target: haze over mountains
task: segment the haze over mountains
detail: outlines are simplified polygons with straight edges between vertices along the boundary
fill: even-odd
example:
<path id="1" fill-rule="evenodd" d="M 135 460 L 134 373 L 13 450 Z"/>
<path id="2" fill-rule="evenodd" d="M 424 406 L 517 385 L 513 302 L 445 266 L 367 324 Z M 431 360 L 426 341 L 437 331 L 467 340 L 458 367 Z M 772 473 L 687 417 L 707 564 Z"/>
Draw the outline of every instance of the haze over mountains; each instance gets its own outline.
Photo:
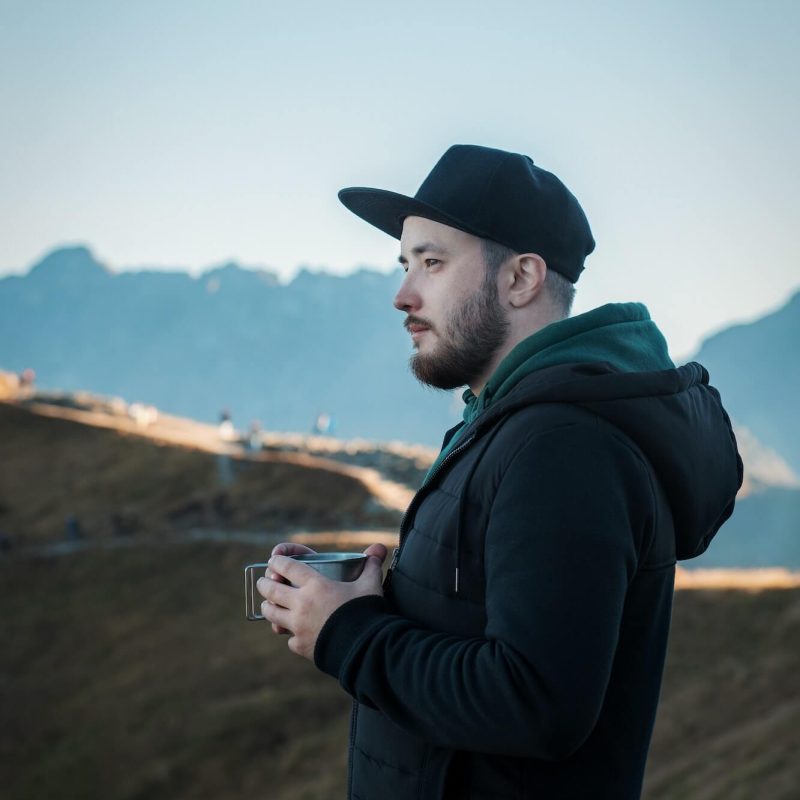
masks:
<path id="1" fill-rule="evenodd" d="M 34 266 L 26 276 L 0 279 L 0 367 L 16 371 L 33 366 L 39 386 L 71 390 L 84 389 L 154 404 L 162 410 L 214 422 L 223 408 L 230 409 L 235 424 L 244 427 L 254 418 L 270 429 L 308 431 L 320 412 L 334 417 L 336 435 L 440 444 L 443 432 L 460 418 L 450 395 L 422 389 L 405 366 L 412 348 L 400 315 L 391 305 L 399 277 L 363 270 L 344 278 L 302 271 L 286 286 L 269 272 L 244 270 L 232 263 L 213 269 L 196 278 L 184 273 L 147 271 L 114 274 L 96 260 L 86 247 L 56 250 Z"/>
<path id="2" fill-rule="evenodd" d="M 800 292 L 796 292 L 782 308 L 751 323 L 734 325 L 706 339 L 694 359 L 708 367 L 714 383 L 723 393 L 727 407 L 733 418 L 746 427 L 765 445 L 780 453 L 788 462 L 796 474 L 800 474 L 800 425 L 797 420 L 800 391 Z"/>
<path id="3" fill-rule="evenodd" d="M 337 435 L 415 441 L 438 446 L 444 429 L 460 419 L 460 397 L 421 388 L 405 367 L 411 348 L 400 314 L 391 307 L 400 276 L 364 270 L 345 277 L 302 271 L 287 285 L 269 271 L 244 269 L 231 262 L 195 277 L 181 272 L 142 271 L 114 273 L 96 259 L 86 246 L 57 249 L 31 268 L 28 275 L 0 278 L 0 367 L 16 371 L 33 366 L 40 386 L 68 390 L 84 389 L 154 404 L 165 410 L 212 422 L 226 406 L 240 426 L 258 418 L 269 428 L 305 431 L 322 410 L 335 416 Z M 800 352 L 790 344 L 800 342 L 800 291 L 783 308 L 752 323 L 732 326 L 705 340 L 694 358 L 707 366 L 738 427 L 746 427 L 755 439 L 781 456 L 800 475 L 800 435 L 793 398 L 800 396 Z"/>
<path id="4" fill-rule="evenodd" d="M 411 349 L 400 315 L 391 305 L 400 276 L 364 270 L 344 277 L 301 271 L 292 282 L 283 285 L 273 273 L 226 264 L 194 278 L 187 273 L 150 271 L 112 273 L 83 246 L 54 250 L 25 275 L 0 278 L 0 370 L 36 369 L 38 386 L 69 391 L 85 390 L 153 404 L 165 411 L 213 423 L 226 408 L 240 428 L 257 418 L 267 429 L 307 431 L 322 411 L 333 416 L 336 436 L 439 444 L 444 431 L 458 421 L 462 405 L 459 395 L 422 389 L 405 366 Z M 695 358 L 706 366 L 734 421 L 747 466 L 747 499 L 735 516 L 750 522 L 747 528 L 728 523 L 726 534 L 743 537 L 740 546 L 776 564 L 774 553 L 753 536 L 753 528 L 783 531 L 790 539 L 776 547 L 783 553 L 789 545 L 800 567 L 800 490 L 800 428 L 796 420 L 800 380 L 800 327 L 800 291 L 784 307 L 752 323 L 732 326 L 705 340 Z"/>

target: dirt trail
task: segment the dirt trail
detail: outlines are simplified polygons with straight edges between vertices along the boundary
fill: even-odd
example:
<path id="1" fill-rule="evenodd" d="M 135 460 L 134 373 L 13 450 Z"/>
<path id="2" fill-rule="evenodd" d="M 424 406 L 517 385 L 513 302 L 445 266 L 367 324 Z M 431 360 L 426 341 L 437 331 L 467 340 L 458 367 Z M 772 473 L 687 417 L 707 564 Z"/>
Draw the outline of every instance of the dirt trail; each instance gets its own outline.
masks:
<path id="1" fill-rule="evenodd" d="M 754 592 L 775 589 L 790 589 L 800 587 L 800 572 L 792 572 L 783 568 L 725 569 L 687 569 L 679 567 L 676 574 L 675 589 L 733 589 Z"/>
<path id="2" fill-rule="evenodd" d="M 222 440 L 217 426 L 160 413 L 155 420 L 144 426 L 126 416 L 117 416 L 102 412 L 85 410 L 33 402 L 25 404 L 25 408 L 37 414 L 48 417 L 68 420 L 82 424 L 109 429 L 161 443 L 169 444 L 250 461 L 291 463 L 301 466 L 312 467 L 348 476 L 362 483 L 374 496 L 376 501 L 387 508 L 401 512 L 405 510 L 415 493 L 404 484 L 385 478 L 377 469 L 341 463 L 332 459 L 297 452 L 251 451 L 238 442 Z"/>
<path id="3" fill-rule="evenodd" d="M 68 556 L 89 551 L 108 551 L 144 547 L 169 547 L 187 543 L 202 542 L 255 545 L 263 548 L 266 552 L 279 543 L 288 541 L 304 544 L 315 549 L 323 548 L 336 550 L 363 549 L 374 543 L 384 544 L 390 550 L 398 544 L 397 531 L 387 530 L 297 531 L 276 532 L 228 531 L 212 529 L 193 529 L 184 533 L 178 532 L 157 537 L 139 537 L 123 539 L 86 539 L 74 541 L 59 541 L 18 547 L 6 556 L 27 558 Z"/>

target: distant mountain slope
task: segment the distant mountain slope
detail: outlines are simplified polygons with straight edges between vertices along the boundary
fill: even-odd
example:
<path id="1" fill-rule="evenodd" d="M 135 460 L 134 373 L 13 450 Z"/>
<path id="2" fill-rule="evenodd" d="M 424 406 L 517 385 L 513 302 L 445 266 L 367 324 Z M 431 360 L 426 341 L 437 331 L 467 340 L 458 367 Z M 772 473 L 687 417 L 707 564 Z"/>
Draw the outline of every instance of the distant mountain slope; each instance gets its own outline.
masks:
<path id="1" fill-rule="evenodd" d="M 391 307 L 398 277 L 364 270 L 344 278 L 303 272 L 285 286 L 270 272 L 242 269 L 231 263 L 194 278 L 185 273 L 145 272 L 114 274 L 97 261 L 86 247 L 76 247 L 53 252 L 24 275 L 0 279 L 0 367 L 16 371 L 33 366 L 40 386 L 72 391 L 82 389 L 155 404 L 165 411 L 212 422 L 225 407 L 241 427 L 258 418 L 269 429 L 308 431 L 320 412 L 332 415 L 336 433 L 349 438 L 397 439 L 439 445 L 443 432 L 458 420 L 451 395 L 422 389 L 407 370 L 410 341 L 402 326 L 402 315 Z"/>
<path id="2" fill-rule="evenodd" d="M 781 566 L 800 571 L 800 489 L 771 487 L 737 501 L 735 512 L 723 526 L 705 554 L 684 563 L 687 568 L 751 568 Z"/>
<path id="3" fill-rule="evenodd" d="M 765 445 L 784 457 L 796 474 L 800 474 L 800 425 L 798 421 L 798 399 L 800 395 L 800 294 L 798 291 L 782 308 L 752 323 L 732 326 L 705 340 L 694 358 L 709 369 L 712 384 L 719 388 L 735 423 L 745 426 Z"/>
<path id="4" fill-rule="evenodd" d="M 686 568 L 751 568 L 781 566 L 792 569 L 800 569 L 800 482 L 787 464 L 772 450 L 763 446 L 747 428 L 737 428 L 736 433 L 739 449 L 745 468 L 743 485 L 738 497 L 734 514 L 724 525 L 706 553 L 698 558 L 685 562 Z"/>
<path id="5" fill-rule="evenodd" d="M 773 450 L 764 446 L 747 428 L 739 426 L 734 428 L 738 448 L 743 461 L 744 469 L 744 480 L 739 496 L 746 496 L 763 490 L 770 487 L 800 488 L 800 480 L 783 458 Z"/>
<path id="6" fill-rule="evenodd" d="M 458 421 L 461 401 L 451 394 L 422 389 L 406 369 L 411 344 L 391 303 L 400 277 L 364 270 L 345 277 L 302 271 L 286 286 L 273 273 L 225 264 L 196 278 L 185 273 L 148 271 L 113 274 L 83 246 L 53 251 L 25 275 L 0 278 L 0 367 L 17 371 L 33 366 L 40 386 L 74 391 L 82 389 L 152 403 L 167 412 L 212 422 L 227 407 L 240 428 L 257 418 L 267 429 L 308 431 L 320 412 L 333 416 L 336 435 L 383 440 L 398 439 L 438 446 L 444 431 Z M 800 475 L 800 432 L 795 409 L 800 388 L 800 296 L 799 292 L 783 308 L 753 323 L 733 326 L 707 339 L 694 358 L 707 366 L 736 424 L 747 429 Z"/>

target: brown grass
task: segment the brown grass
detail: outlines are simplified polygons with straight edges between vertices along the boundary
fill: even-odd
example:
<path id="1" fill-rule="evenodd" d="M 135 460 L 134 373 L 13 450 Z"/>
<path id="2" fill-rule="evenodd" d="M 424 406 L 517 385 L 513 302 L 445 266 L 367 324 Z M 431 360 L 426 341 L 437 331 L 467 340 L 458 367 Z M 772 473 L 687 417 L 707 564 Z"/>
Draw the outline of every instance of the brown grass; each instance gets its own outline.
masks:
<path id="1" fill-rule="evenodd" d="M 93 539 L 107 538 L 120 531 L 129 535 L 150 536 L 196 528 L 254 531 L 378 527 L 392 527 L 400 513 L 377 502 L 368 482 L 361 479 L 359 469 L 294 454 L 266 454 L 258 460 L 225 456 L 186 446 L 167 445 L 144 436 L 56 417 L 47 417 L 0 402 L 0 528 L 16 544 L 55 541 L 65 536 L 65 519 L 71 515 L 77 516 L 84 534 Z M 233 482 L 225 485 L 222 459 L 228 458 Z"/>
<path id="2" fill-rule="evenodd" d="M 800 588 L 781 590 L 746 591 L 710 589 L 677 592 L 666 672 L 647 777 L 646 798 L 719 800 L 761 798 L 780 800 L 796 798 L 800 779 Z"/>
<path id="3" fill-rule="evenodd" d="M 334 796 L 341 786 L 343 763 L 341 744 L 346 731 L 347 699 L 309 664 L 290 656 L 283 639 L 269 635 L 265 624 L 244 621 L 241 565 L 264 557 L 265 553 L 248 547 L 187 546 L 148 546 L 111 553 L 102 551 L 57 559 L 22 559 L 0 563 L 4 607 L 0 699 L 4 719 L 0 729 L 0 784 L 5 798 L 146 798 L 267 796 L 293 798 Z M 309 766 L 312 753 L 318 766 Z"/>
<path id="4" fill-rule="evenodd" d="M 361 549 L 374 540 L 393 544 L 394 533 L 353 529 L 368 526 L 391 527 L 397 519 L 375 503 L 366 483 L 351 474 L 297 458 L 236 463 L 234 485 L 220 489 L 214 452 L 162 444 L 130 432 L 83 425 L 74 420 L 40 417 L 0 402 L 0 529 L 12 534 L 14 547 L 0 561 L 0 796 L 5 800 L 56 797 L 62 800 L 178 800 L 182 798 L 324 800 L 343 796 L 349 700 L 333 681 L 287 651 L 285 638 L 272 636 L 265 623 L 244 621 L 242 565 L 266 559 L 268 545 L 182 541 L 173 534 L 198 526 L 247 531 L 268 530 L 327 548 Z M 680 571 L 662 698 L 645 783 L 646 800 L 795 799 L 800 775 L 800 580 L 787 572 Z M 37 555 L 16 545 L 61 539 L 65 514 L 79 515 L 91 544 L 116 543 L 109 516 L 121 509 L 135 525 L 120 549 L 96 547 L 61 557 Z"/>
<path id="5" fill-rule="evenodd" d="M 8 557 L 0 561 L 0 588 L 4 601 L 0 643 L 0 780 L 4 800 L 46 797 L 116 800 L 212 797 L 221 800 L 258 796 L 286 800 L 324 800 L 343 796 L 349 700 L 335 682 L 289 652 L 282 637 L 274 637 L 263 623 L 243 620 L 242 565 L 265 557 L 262 548 L 227 544 L 152 544 L 120 550 L 87 552 L 59 558 Z M 760 591 L 687 590 L 677 593 L 666 677 L 647 777 L 646 799 L 792 798 L 800 777 L 800 675 L 797 644 L 800 640 L 800 589 Z M 363 542 L 338 541 L 343 548 L 363 547 Z"/>

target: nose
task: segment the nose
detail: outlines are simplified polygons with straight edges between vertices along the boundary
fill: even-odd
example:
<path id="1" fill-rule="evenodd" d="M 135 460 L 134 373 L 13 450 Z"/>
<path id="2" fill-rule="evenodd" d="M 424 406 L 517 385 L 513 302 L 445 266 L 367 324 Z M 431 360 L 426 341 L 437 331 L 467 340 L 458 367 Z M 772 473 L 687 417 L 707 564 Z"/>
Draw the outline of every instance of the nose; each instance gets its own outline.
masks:
<path id="1" fill-rule="evenodd" d="M 412 272 L 407 272 L 403 281 L 394 298 L 393 304 L 396 309 L 409 313 L 413 312 L 419 309 L 420 305 L 420 299 L 418 291 L 415 288 L 412 279 Z"/>

